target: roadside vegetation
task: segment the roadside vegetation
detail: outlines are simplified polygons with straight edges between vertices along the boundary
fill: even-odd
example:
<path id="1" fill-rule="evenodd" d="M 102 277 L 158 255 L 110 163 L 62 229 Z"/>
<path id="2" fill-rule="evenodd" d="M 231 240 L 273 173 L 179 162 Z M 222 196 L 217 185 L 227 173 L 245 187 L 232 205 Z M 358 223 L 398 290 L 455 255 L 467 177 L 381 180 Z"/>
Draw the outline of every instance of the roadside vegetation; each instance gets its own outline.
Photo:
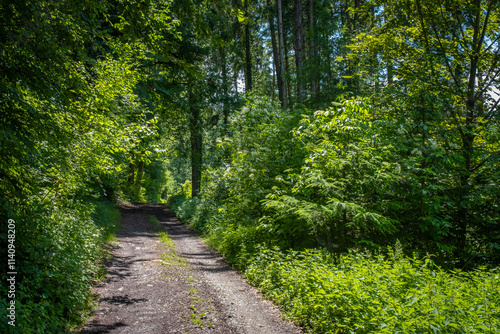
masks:
<path id="1" fill-rule="evenodd" d="M 17 242 L 16 262 L 18 271 L 22 273 L 22 278 L 16 282 L 16 328 L 8 327 L 6 320 L 1 322 L 0 332 L 8 333 L 46 333 L 67 332 L 72 328 L 81 324 L 85 319 L 85 315 L 92 305 L 91 285 L 105 274 L 101 265 L 107 254 L 104 248 L 106 242 L 111 240 L 120 223 L 120 212 L 116 206 L 108 202 L 95 201 L 84 204 L 58 205 L 42 209 L 41 205 L 33 206 L 29 216 L 16 219 L 16 235 L 23 235 L 21 247 Z M 26 254 L 24 248 L 29 246 L 30 253 Z M 29 225 L 36 226 L 34 230 Z M 1 315 L 5 318 L 4 310 Z"/>
<path id="2" fill-rule="evenodd" d="M 280 305 L 287 317 L 315 333 L 497 333 L 500 327 L 499 311 L 500 295 L 498 288 L 500 273 L 498 269 L 490 270 L 482 268 L 467 273 L 459 270 L 446 271 L 434 264 L 431 256 L 421 259 L 417 257 L 410 258 L 391 250 L 386 256 L 354 251 L 335 257 L 325 251 L 284 252 L 264 249 L 251 260 L 245 274 L 249 281 L 264 291 L 266 296 Z"/>

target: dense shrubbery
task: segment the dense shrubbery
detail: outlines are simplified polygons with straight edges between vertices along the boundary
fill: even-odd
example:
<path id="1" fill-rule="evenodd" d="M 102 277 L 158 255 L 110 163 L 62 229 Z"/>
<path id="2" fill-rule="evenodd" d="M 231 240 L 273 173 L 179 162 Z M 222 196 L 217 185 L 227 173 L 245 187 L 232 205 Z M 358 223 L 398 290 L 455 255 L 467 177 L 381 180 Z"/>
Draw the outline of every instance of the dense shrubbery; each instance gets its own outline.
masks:
<path id="1" fill-rule="evenodd" d="M 500 292 L 498 288 L 500 274 L 499 270 L 469 272 L 453 271 L 448 273 L 435 266 L 429 256 L 423 260 L 405 257 L 400 253 L 391 253 L 388 257 L 367 255 L 355 252 L 339 256 L 336 260 L 327 251 L 311 251 L 283 253 L 279 251 L 262 250 L 251 262 L 245 273 L 250 282 L 262 289 L 267 296 L 278 303 L 288 317 L 316 333 L 497 333 L 500 329 Z"/>
<path id="2" fill-rule="evenodd" d="M 110 203 L 103 202 L 71 203 L 59 203 L 53 198 L 48 198 L 43 201 L 34 201 L 28 204 L 16 215 L 12 216 L 16 223 L 16 266 L 18 274 L 16 278 L 16 327 L 8 326 L 3 320 L 0 328 L 0 332 L 23 333 L 60 333 L 69 331 L 69 327 L 82 322 L 82 312 L 88 307 L 91 300 L 90 284 L 99 276 L 99 265 L 102 254 L 101 246 L 113 235 L 120 221 L 119 210 Z M 5 314 L 7 299 L 1 299 L 1 318 L 7 319 Z M 2 283 L 6 281 L 2 274 Z M 3 292 L 7 288 L 2 284 Z M 54 200 L 50 206 L 49 200 Z"/>
<path id="3" fill-rule="evenodd" d="M 177 206 L 182 217 L 207 234 L 229 258 L 238 258 L 257 243 L 295 249 L 322 247 L 334 252 L 344 252 L 353 247 L 361 247 L 373 250 L 382 249 L 399 239 L 408 255 L 414 252 L 435 254 L 437 263 L 448 267 L 470 265 L 483 261 L 491 263 L 497 260 L 499 231 L 496 222 L 499 218 L 499 211 L 492 196 L 499 194 L 488 183 L 494 184 L 493 173 L 486 179 L 474 179 L 467 199 L 457 195 L 460 179 L 459 172 L 449 173 L 460 168 L 454 164 L 460 158 L 447 151 L 447 144 L 429 139 L 431 143 L 423 156 L 418 142 L 413 139 L 415 128 L 408 119 L 392 119 L 390 113 L 382 113 L 369 106 L 366 100 L 348 101 L 324 111 L 285 111 L 270 103 L 254 97 L 234 118 L 231 127 L 232 137 L 220 142 L 218 154 L 223 163 L 214 169 L 208 169 L 203 176 L 203 197 L 186 202 L 184 206 Z M 457 223 L 454 219 L 464 205 L 487 216 L 484 221 L 471 221 L 466 235 L 460 235 L 461 217 Z M 485 173 L 498 164 L 493 160 L 481 166 Z M 479 199 L 493 204 L 487 209 Z"/>
<path id="4" fill-rule="evenodd" d="M 220 142 L 219 151 L 213 154 L 212 160 L 223 160 L 222 167 L 204 172 L 202 179 L 202 197 L 181 201 L 174 208 L 180 218 L 190 222 L 193 227 L 205 233 L 218 249 L 230 260 L 237 264 L 237 258 L 242 259 L 243 254 L 252 254 L 255 250 L 255 246 L 260 243 L 290 247 L 289 238 L 293 238 L 295 243 L 308 242 L 306 226 L 274 225 L 267 223 L 261 200 L 271 193 L 272 188 L 280 184 L 282 175 L 287 171 L 297 171 L 303 155 L 299 145 L 293 140 L 291 131 L 300 119 L 300 110 L 287 114 L 280 109 L 278 105 L 256 98 L 233 119 L 232 137 Z M 276 238 L 276 232 L 280 237 Z"/>
<path id="5" fill-rule="evenodd" d="M 7 247 L 0 247 L 0 287 L 3 296 L 0 304 L 1 332 L 30 333 L 64 333 L 81 321 L 81 315 L 90 301 L 91 282 L 102 274 L 98 266 L 102 243 L 111 237 L 119 220 L 119 211 L 110 204 L 117 199 L 118 189 L 127 179 L 126 168 L 130 152 L 155 133 L 155 119 L 133 91 L 140 77 L 138 71 L 133 69 L 127 48 L 106 38 L 105 46 L 101 28 L 109 29 L 109 22 L 102 20 L 106 14 L 108 1 L 86 1 L 11 3 L 0 15 L 6 23 L 2 28 L 0 43 L 2 51 L 0 86 L 0 208 L 1 243 L 6 244 L 8 219 L 15 220 L 15 245 L 16 299 L 3 295 L 7 288 L 6 273 L 13 270 L 7 266 Z M 6 324 L 6 304 L 14 300 L 16 305 L 16 327 Z"/>

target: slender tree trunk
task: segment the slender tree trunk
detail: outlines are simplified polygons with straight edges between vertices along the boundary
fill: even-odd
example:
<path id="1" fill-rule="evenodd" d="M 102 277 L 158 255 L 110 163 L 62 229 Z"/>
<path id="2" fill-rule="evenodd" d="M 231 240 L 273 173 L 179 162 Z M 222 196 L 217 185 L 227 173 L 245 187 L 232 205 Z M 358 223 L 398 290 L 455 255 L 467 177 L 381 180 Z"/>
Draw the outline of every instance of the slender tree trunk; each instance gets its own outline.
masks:
<path id="1" fill-rule="evenodd" d="M 238 97 L 239 92 L 238 91 L 238 74 L 239 72 L 238 65 L 235 60 L 233 71 L 233 81 L 235 92 L 236 97 Z"/>
<path id="2" fill-rule="evenodd" d="M 313 0 L 308 0 L 309 12 L 308 10 L 309 33 L 309 52 L 310 62 L 312 66 L 311 75 L 311 91 L 313 95 L 319 98 L 319 80 L 318 76 L 319 72 L 318 53 L 317 47 L 315 41 L 316 35 L 314 9 L 315 5 Z"/>
<path id="3" fill-rule="evenodd" d="M 192 88 L 190 88 L 189 96 L 190 120 L 190 127 L 191 149 L 191 161 L 192 177 L 191 181 L 192 185 L 192 197 L 196 197 L 200 194 L 201 186 L 201 179 L 202 157 L 202 137 L 200 119 L 199 109 L 196 105 L 196 98 Z"/>
<path id="4" fill-rule="evenodd" d="M 250 23 L 246 21 L 245 28 L 245 92 L 247 93 L 252 90 L 252 66 L 251 61 L 252 63 L 251 54 L 251 40 Z M 248 0 L 244 0 L 244 12 L 245 17 L 248 17 Z"/>
<path id="5" fill-rule="evenodd" d="M 393 84 L 394 72 L 394 67 L 389 56 L 385 55 L 384 55 L 387 66 L 386 70 L 387 72 L 387 85 L 391 85 Z M 387 21 L 388 17 L 386 14 L 387 12 L 391 10 L 391 8 L 389 4 L 385 4 L 387 5 L 384 5 L 384 20 Z"/>
<path id="6" fill-rule="evenodd" d="M 271 9 L 271 1 L 267 0 L 267 5 L 269 9 L 269 20 L 271 39 L 272 44 L 273 60 L 274 68 L 276 72 L 277 84 L 278 86 L 279 98 L 282 106 L 283 105 L 282 84 L 281 79 L 280 81 L 281 76 L 280 61 L 278 54 L 278 50 L 276 38 L 276 33 L 274 23 L 274 19 L 273 12 Z M 273 100 L 274 98 L 274 90 L 275 78 L 273 75 Z"/>
<path id="7" fill-rule="evenodd" d="M 393 82 L 394 70 L 393 65 L 389 62 L 387 65 L 387 79 L 388 85 L 391 85 Z"/>
<path id="8" fill-rule="evenodd" d="M 328 78 L 328 82 L 331 83 L 332 83 L 334 79 L 333 78 L 332 64 L 331 49 L 329 46 L 329 35 L 327 34 L 325 34 L 324 39 L 324 43 L 327 47 L 326 48 L 326 59 Z"/>
<path id="9" fill-rule="evenodd" d="M 346 0 L 345 5 L 345 14 L 346 18 L 345 22 L 347 25 L 347 38 L 351 38 L 354 34 L 354 25 L 353 20 L 351 16 L 351 12 L 349 8 L 349 0 Z M 352 77 L 352 73 L 351 62 L 349 58 L 346 63 L 346 70 L 347 76 Z M 353 80 L 354 79 L 351 78 L 347 79 L 347 86 L 350 91 L 353 91 L 354 83 L 353 85 Z"/>
<path id="10" fill-rule="evenodd" d="M 135 155 L 133 151 L 130 152 L 131 156 L 131 160 L 129 163 L 129 169 L 128 184 L 131 185 L 134 183 L 135 175 Z"/>
<path id="11" fill-rule="evenodd" d="M 485 102 L 485 98 L 484 93 L 485 92 L 481 91 L 479 98 L 478 96 L 477 112 L 477 116 L 480 117 L 484 117 L 485 115 L 484 110 Z M 477 86 L 479 90 L 481 90 L 483 89 L 483 71 L 478 71 L 478 81 Z"/>
<path id="12" fill-rule="evenodd" d="M 221 59 L 222 67 L 222 75 L 223 95 L 224 93 L 223 102 L 223 118 L 224 132 L 227 127 L 229 116 L 228 95 L 228 79 L 227 74 L 226 53 L 224 47 L 221 47 L 220 50 Z"/>
<path id="13" fill-rule="evenodd" d="M 302 0 L 295 0 L 295 52 L 296 72 L 297 86 L 296 84 L 297 92 L 297 101 L 303 101 L 305 97 L 304 83 L 303 74 L 304 52 L 304 48 L 303 43 L 304 40 L 303 35 L 303 15 Z"/>
<path id="14" fill-rule="evenodd" d="M 235 57 L 233 65 L 233 77 L 235 93 L 235 94 L 237 98 L 239 93 L 238 89 L 238 86 L 239 72 L 241 68 L 240 55 L 239 51 L 237 51 L 237 57 Z M 240 23 L 238 18 L 236 17 L 234 18 L 233 27 L 233 35 L 235 39 L 239 42 L 244 38 L 239 36 L 243 33 L 242 32 L 241 23 Z M 233 0 L 232 3 L 233 7 L 239 9 L 242 7 L 241 2 L 240 0 Z"/>
<path id="15" fill-rule="evenodd" d="M 420 129 L 421 133 L 421 146 L 424 151 L 422 154 L 421 168 L 422 174 L 420 177 L 420 207 L 419 209 L 420 219 L 423 219 L 425 214 L 425 200 L 424 196 L 425 184 L 425 177 L 426 177 L 425 173 L 427 166 L 427 154 L 426 150 L 427 142 L 426 130 L 423 128 L 427 125 L 426 108 L 425 97 L 422 93 L 421 100 L 421 125 Z"/>
<path id="16" fill-rule="evenodd" d="M 271 99 L 274 103 L 275 98 L 276 82 L 276 68 L 274 63 L 273 61 L 272 76 L 272 82 L 271 95 Z"/>
<path id="17" fill-rule="evenodd" d="M 286 73 L 290 73 L 289 59 L 288 54 L 288 45 L 286 39 L 284 39 L 284 53 L 285 69 Z M 291 92 L 291 86 L 289 82 L 286 86 L 287 90 L 287 98 L 290 99 L 292 95 Z"/>
<path id="18" fill-rule="evenodd" d="M 352 92 L 359 93 L 360 89 L 359 80 L 355 75 L 356 71 L 356 66 L 354 62 L 349 61 L 348 63 L 349 67 L 349 71 L 348 75 L 352 77 L 349 80 L 349 87 L 351 88 Z M 354 9 L 355 10 L 354 14 L 354 18 L 352 22 L 351 21 L 352 29 L 352 35 L 349 37 L 353 37 L 357 35 L 359 31 L 360 22 L 359 18 L 359 14 L 358 11 L 360 7 L 360 0 L 355 0 L 354 3 L 355 4 Z"/>
<path id="19" fill-rule="evenodd" d="M 280 84 L 277 86 L 280 88 L 279 95 L 283 107 L 287 106 L 286 86 L 285 71 L 285 57 L 284 53 L 285 47 L 283 30 L 282 7 L 282 0 L 277 0 L 278 24 L 279 53 L 279 80 Z"/>
<path id="20" fill-rule="evenodd" d="M 476 11 L 474 21 L 474 29 L 472 39 L 470 64 L 466 100 L 466 106 L 465 123 L 461 133 L 462 141 L 462 154 L 465 164 L 464 169 L 461 173 L 460 177 L 461 195 L 461 203 L 458 212 L 458 233 L 457 247 L 459 258 L 464 258 L 464 252 L 467 242 L 467 229 L 469 218 L 471 214 L 468 209 L 467 204 L 469 200 L 471 190 L 470 179 L 474 172 L 473 159 L 475 151 L 474 144 L 476 133 L 475 125 L 477 120 L 476 107 L 477 98 L 476 98 L 479 67 L 479 58 L 484 40 L 484 34 L 481 34 L 482 29 L 481 24 L 480 1 L 476 0 Z M 487 20 L 483 24 L 488 24 Z"/>
<path id="21" fill-rule="evenodd" d="M 144 172 L 144 161 L 143 156 L 145 152 L 143 151 L 141 152 L 141 156 L 139 159 L 136 177 L 135 184 L 136 186 L 140 186 L 142 184 L 142 180 Z"/>
<path id="22" fill-rule="evenodd" d="M 345 14 L 346 18 L 344 23 L 348 26 L 347 27 L 349 33 L 349 37 L 352 36 L 353 27 L 351 23 L 351 17 L 349 9 L 349 0 L 346 0 L 345 7 Z"/>
<path id="23" fill-rule="evenodd" d="M 359 29 L 359 15 L 358 11 L 360 7 L 360 0 L 355 0 L 355 6 L 354 23 L 354 30 L 355 34 L 357 34 Z"/>

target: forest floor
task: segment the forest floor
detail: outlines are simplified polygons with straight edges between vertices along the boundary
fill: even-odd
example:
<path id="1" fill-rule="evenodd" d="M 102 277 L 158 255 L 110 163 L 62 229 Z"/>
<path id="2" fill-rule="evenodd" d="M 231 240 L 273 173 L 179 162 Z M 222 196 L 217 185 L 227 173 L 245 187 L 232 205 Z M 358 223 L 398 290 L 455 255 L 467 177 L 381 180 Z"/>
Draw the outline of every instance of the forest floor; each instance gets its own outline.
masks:
<path id="1" fill-rule="evenodd" d="M 244 278 L 224 262 L 221 256 L 201 242 L 194 232 L 174 218 L 166 206 L 158 204 L 128 204 L 121 207 L 122 217 L 122 224 L 116 240 L 112 245 L 112 258 L 108 264 L 106 278 L 95 287 L 95 293 L 98 303 L 90 318 L 79 333 L 87 333 L 243 333 L 256 334 L 279 333 L 303 333 L 299 328 L 282 319 L 280 311 L 268 301 L 264 300 L 259 292 L 248 284 Z M 173 242 L 173 247 L 166 246 L 159 234 L 160 230 L 166 232 Z M 160 223 L 155 225 L 149 216 L 155 216 Z"/>

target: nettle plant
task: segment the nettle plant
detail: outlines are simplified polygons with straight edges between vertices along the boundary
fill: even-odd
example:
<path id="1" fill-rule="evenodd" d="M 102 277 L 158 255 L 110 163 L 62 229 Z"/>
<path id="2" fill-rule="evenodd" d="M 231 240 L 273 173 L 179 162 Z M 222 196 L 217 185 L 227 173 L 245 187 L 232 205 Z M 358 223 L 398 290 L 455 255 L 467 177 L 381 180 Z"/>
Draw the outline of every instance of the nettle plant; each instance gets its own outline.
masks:
<path id="1" fill-rule="evenodd" d="M 467 273 L 459 271 L 445 272 L 435 265 L 430 257 L 410 258 L 403 255 L 397 246 L 395 251 L 390 251 L 388 256 L 376 256 L 353 251 L 335 258 L 329 252 L 314 250 L 284 253 L 277 250 L 262 250 L 247 269 L 245 275 L 254 284 L 264 291 L 267 296 L 280 304 L 286 315 L 314 333 L 495 333 L 500 330 L 500 313 L 498 309 L 500 294 L 498 288 L 499 270 L 479 270 Z"/>

